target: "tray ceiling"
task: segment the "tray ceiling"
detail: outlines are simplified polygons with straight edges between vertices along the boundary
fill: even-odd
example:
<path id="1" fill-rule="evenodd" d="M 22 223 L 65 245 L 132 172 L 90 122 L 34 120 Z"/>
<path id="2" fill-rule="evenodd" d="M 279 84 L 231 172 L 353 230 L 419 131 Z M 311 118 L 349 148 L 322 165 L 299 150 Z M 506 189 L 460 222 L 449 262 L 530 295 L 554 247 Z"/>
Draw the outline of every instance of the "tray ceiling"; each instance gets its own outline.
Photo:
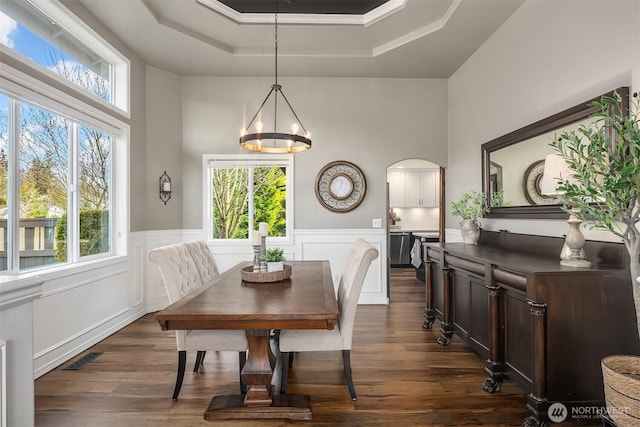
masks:
<path id="1" fill-rule="evenodd" d="M 280 7 L 291 7 L 291 13 L 278 13 L 279 74 L 283 76 L 447 78 L 453 74 L 522 4 L 525 0 L 366 0 L 360 1 L 280 0 Z M 78 0 L 148 64 L 180 75 L 235 76 L 273 76 L 274 32 L 274 13 L 256 12 L 274 1 L 216 0 L 121 0 L 115 8 L 113 2 L 101 0 Z"/>

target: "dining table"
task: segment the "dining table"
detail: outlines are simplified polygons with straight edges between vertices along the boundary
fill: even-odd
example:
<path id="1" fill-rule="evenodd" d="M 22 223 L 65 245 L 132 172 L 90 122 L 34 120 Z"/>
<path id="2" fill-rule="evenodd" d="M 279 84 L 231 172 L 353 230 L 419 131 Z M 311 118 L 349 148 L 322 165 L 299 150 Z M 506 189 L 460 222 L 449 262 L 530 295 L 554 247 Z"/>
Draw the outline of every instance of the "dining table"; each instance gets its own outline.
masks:
<path id="1" fill-rule="evenodd" d="M 272 383 L 277 359 L 271 344 L 278 331 L 285 329 L 333 329 L 338 321 L 339 314 L 329 260 L 310 260 L 285 262 L 291 268 L 290 277 L 272 282 L 254 282 L 243 279 L 243 269 L 250 269 L 253 264 L 249 262 L 242 262 L 229 269 L 212 282 L 156 313 L 155 317 L 163 330 L 189 330 L 224 329 L 245 330 L 248 342 L 247 360 L 241 372 L 241 378 L 247 386 L 246 394 L 220 395 L 214 396 L 204 414 L 205 420 L 236 419 L 271 419 L 280 418 L 298 420 L 311 420 L 312 416 L 310 395 L 278 394 Z"/>

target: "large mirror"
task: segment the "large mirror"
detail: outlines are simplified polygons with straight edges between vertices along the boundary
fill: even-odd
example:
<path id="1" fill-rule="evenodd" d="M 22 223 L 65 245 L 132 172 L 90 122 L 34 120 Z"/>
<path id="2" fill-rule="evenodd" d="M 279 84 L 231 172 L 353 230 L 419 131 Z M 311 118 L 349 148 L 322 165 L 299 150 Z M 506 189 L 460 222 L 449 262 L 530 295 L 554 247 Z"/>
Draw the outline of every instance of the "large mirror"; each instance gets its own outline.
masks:
<path id="1" fill-rule="evenodd" d="M 504 218 L 566 218 L 567 214 L 563 212 L 558 199 L 542 195 L 540 191 L 540 183 L 544 167 L 544 157 L 553 151 L 549 144 L 553 141 L 556 134 L 576 129 L 583 124 L 587 125 L 595 121 L 590 117 L 598 108 L 588 106 L 593 100 L 600 100 L 602 96 L 612 96 L 614 91 L 611 91 L 561 112 L 486 143 L 482 145 L 482 189 L 490 202 L 495 192 L 502 192 L 503 205 L 499 206 L 491 206 L 491 210 L 487 217 Z M 622 105 L 629 107 L 629 87 L 621 87 L 615 90 L 622 98 Z"/>

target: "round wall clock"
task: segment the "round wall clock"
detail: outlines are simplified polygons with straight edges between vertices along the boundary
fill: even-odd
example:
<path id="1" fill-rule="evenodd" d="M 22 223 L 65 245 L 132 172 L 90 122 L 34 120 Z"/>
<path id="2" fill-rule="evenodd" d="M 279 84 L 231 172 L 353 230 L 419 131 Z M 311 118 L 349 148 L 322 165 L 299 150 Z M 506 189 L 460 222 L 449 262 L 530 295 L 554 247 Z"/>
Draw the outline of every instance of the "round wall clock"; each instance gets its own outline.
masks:
<path id="1" fill-rule="evenodd" d="M 535 162 L 530 165 L 525 172 L 523 179 L 524 189 L 524 193 L 527 200 L 531 205 L 541 205 L 556 204 L 560 203 L 558 197 L 548 196 L 541 193 L 541 182 L 544 170 L 544 159 Z"/>
<path id="2" fill-rule="evenodd" d="M 346 161 L 334 161 L 324 166 L 317 175 L 315 190 L 317 198 L 322 205 L 327 209 L 334 212 L 341 213 L 347 212 L 353 210 L 361 203 L 365 196 L 366 192 L 366 181 L 364 175 L 357 165 Z"/>

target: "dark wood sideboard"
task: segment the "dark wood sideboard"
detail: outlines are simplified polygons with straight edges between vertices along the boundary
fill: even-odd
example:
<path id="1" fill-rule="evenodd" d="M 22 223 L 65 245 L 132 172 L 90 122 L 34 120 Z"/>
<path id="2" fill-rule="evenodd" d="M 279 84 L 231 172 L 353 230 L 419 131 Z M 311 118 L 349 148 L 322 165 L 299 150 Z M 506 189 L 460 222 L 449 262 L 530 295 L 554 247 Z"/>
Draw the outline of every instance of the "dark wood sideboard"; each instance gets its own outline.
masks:
<path id="1" fill-rule="evenodd" d="M 564 242 L 562 238 L 517 234 L 504 231 L 496 232 L 482 231 L 478 246 L 459 243 L 425 243 L 423 251 L 426 271 L 426 304 L 423 328 L 431 328 L 436 318 L 440 320 L 439 344 L 448 345 L 454 333 L 471 346 L 486 362 L 487 377 L 481 387 L 489 393 L 498 392 L 504 379 L 512 380 L 527 392 L 527 407 L 532 414 L 524 421 L 524 426 L 540 426 L 548 422 L 547 410 L 551 404 L 558 402 L 566 406 L 571 419 L 572 408 L 584 418 L 584 411 L 596 411 L 604 406 L 604 395 L 600 363 L 602 357 L 613 354 L 640 354 L 640 347 L 633 304 L 628 254 L 623 244 L 589 241 L 585 243 L 586 257 L 593 262 L 593 268 L 572 268 L 559 265 L 559 255 Z"/>

